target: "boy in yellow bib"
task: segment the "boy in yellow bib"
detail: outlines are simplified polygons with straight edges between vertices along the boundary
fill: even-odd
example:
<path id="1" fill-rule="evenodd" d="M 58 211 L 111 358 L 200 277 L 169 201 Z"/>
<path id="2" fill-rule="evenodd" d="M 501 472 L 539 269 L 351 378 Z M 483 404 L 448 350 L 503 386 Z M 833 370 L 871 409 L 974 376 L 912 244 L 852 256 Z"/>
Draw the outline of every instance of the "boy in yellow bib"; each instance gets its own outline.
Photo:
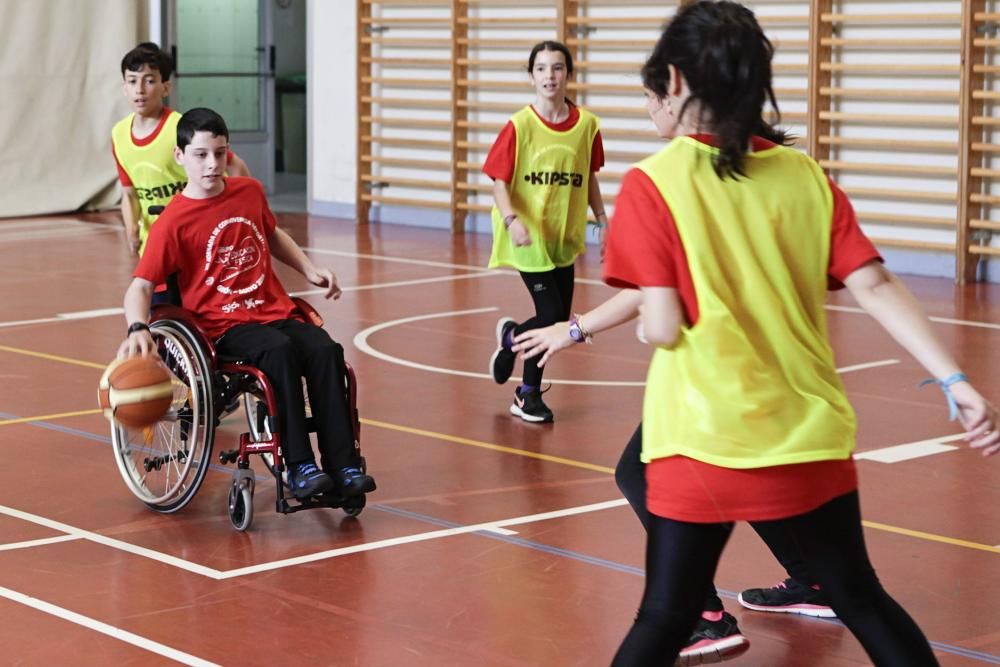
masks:
<path id="1" fill-rule="evenodd" d="M 511 350 L 514 335 L 569 318 L 574 288 L 574 261 L 584 251 L 588 205 L 602 225 L 607 222 L 596 174 L 605 161 L 597 117 L 566 99 L 567 80 L 573 69 L 571 54 L 562 43 L 547 41 L 537 44 L 529 55 L 528 72 L 536 92 L 536 102 L 516 113 L 500 132 L 482 168 L 494 180 L 492 221 L 494 241 L 489 267 L 509 266 L 518 269 L 535 305 L 535 316 L 519 324 L 509 317 L 500 318 L 496 326 L 497 349 L 490 361 L 490 371 L 497 384 L 505 383 L 513 372 L 515 355 Z M 542 371 L 534 360 L 525 360 L 522 384 L 516 390 L 510 412 L 528 422 L 552 422 L 553 414 L 541 397 Z"/>
<path id="2" fill-rule="evenodd" d="M 181 114 L 164 105 L 164 100 L 170 93 L 174 64 L 170 55 L 160 49 L 155 43 L 141 43 L 125 55 L 121 63 L 123 91 L 134 111 L 116 124 L 112 131 L 112 148 L 123 192 L 121 210 L 129 252 L 133 255 L 141 255 L 154 216 L 149 213 L 150 206 L 165 206 L 175 194 L 183 190 L 187 180 L 183 170 L 174 159 L 176 143 L 176 126 Z M 230 151 L 227 174 L 233 176 L 249 176 L 249 171 L 244 161 Z"/>

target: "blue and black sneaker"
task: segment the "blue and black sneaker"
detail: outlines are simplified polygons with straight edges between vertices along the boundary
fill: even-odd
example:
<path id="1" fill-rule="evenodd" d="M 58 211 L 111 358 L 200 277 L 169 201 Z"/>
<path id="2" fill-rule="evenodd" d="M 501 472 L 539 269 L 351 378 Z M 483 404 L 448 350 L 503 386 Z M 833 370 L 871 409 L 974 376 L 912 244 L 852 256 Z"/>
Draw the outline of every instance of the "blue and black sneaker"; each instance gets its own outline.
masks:
<path id="1" fill-rule="evenodd" d="M 329 475 L 318 468 L 312 460 L 304 463 L 288 465 L 287 482 L 293 495 L 300 500 L 333 490 L 335 485 L 334 481 Z"/>
<path id="2" fill-rule="evenodd" d="M 337 480 L 341 490 L 341 494 L 346 497 L 355 496 L 374 491 L 376 488 L 375 480 L 370 476 L 364 473 L 360 468 L 353 466 L 349 466 L 340 469 L 336 474 Z"/>

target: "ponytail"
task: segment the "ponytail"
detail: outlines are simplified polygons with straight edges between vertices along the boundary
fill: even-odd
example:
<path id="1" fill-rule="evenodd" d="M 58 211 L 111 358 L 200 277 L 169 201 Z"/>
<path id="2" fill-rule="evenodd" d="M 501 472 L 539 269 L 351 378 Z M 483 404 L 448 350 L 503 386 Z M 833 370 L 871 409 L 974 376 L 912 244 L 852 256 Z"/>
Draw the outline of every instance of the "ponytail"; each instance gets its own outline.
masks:
<path id="1" fill-rule="evenodd" d="M 720 178 L 744 176 L 745 157 L 752 136 L 757 135 L 781 145 L 788 144 L 788 134 L 763 120 L 763 108 L 765 101 L 770 103 L 780 123 L 780 112 L 773 92 L 771 64 L 774 49 L 750 10 L 735 2 L 702 0 L 682 7 L 667 25 L 641 72 L 644 86 L 662 99 L 667 96 L 669 81 L 668 65 L 674 65 L 683 74 L 691 94 L 676 116 L 681 119 L 692 101 L 698 100 L 699 124 L 707 121 L 717 139 L 719 152 L 713 159 L 713 167 Z"/>

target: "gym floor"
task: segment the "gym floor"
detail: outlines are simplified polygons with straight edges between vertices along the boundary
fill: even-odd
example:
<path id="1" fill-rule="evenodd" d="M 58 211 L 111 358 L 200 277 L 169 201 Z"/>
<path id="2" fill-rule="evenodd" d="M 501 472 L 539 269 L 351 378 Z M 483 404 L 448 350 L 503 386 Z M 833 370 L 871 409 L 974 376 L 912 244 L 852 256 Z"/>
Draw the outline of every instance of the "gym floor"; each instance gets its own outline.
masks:
<path id="1" fill-rule="evenodd" d="M 644 534 L 613 483 L 613 467 L 638 421 L 648 353 L 627 325 L 559 355 L 546 374 L 556 424 L 531 426 L 507 414 L 515 382 L 499 388 L 486 374 L 498 316 L 527 317 L 530 303 L 516 273 L 487 270 L 489 237 L 280 214 L 279 220 L 318 262 L 334 269 L 345 292 L 338 302 L 324 302 L 300 276 L 282 266 L 278 271 L 288 291 L 307 294 L 358 374 L 363 451 L 379 487 L 358 519 L 327 509 L 283 516 L 273 511 L 274 484 L 266 479 L 257 484 L 254 525 L 246 534 L 233 531 L 225 508 L 232 469 L 214 464 L 195 500 L 177 515 L 156 515 L 131 495 L 114 465 L 107 422 L 96 409 L 96 383 L 125 332 L 120 302 L 133 268 L 115 214 L 94 214 L 0 221 L 0 438 L 5 456 L 0 496 L 0 663 L 23 665 L 405 665 L 606 665 L 629 627 L 642 590 Z M 939 390 L 917 387 L 925 373 L 844 293 L 830 295 L 830 329 L 838 364 L 858 415 L 861 494 L 870 553 L 886 589 L 918 620 L 944 666 L 1000 664 L 1000 464 L 963 448 Z M 839 622 L 744 611 L 734 599 L 738 590 L 779 582 L 784 572 L 752 531 L 740 525 L 723 556 L 716 584 L 752 645 L 733 665 L 835 667 L 869 664 L 858 643 Z M 944 279 L 906 278 L 971 376 L 987 388 L 1000 356 L 1000 286 L 978 284 L 959 288 Z M 579 263 L 575 311 L 584 312 L 614 293 L 602 283 L 595 251 Z M 234 414 L 217 433 L 215 451 L 232 447 L 245 422 Z"/>

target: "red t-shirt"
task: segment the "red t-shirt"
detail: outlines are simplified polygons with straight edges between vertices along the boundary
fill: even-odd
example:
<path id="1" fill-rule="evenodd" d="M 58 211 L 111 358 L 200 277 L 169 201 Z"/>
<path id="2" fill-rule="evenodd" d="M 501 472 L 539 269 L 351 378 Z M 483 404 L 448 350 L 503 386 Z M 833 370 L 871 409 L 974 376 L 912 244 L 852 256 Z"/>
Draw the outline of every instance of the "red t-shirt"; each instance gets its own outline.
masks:
<path id="1" fill-rule="evenodd" d="M 292 318 L 295 306 L 273 271 L 269 241 L 276 228 L 276 221 L 269 207 L 261 184 L 253 178 L 231 177 L 226 179 L 224 192 L 209 199 L 193 199 L 181 194 L 176 195 L 150 231 L 145 251 L 136 268 L 134 276 L 159 284 L 176 272 L 183 306 L 194 314 L 196 321 L 214 340 L 231 327 L 246 323 L 263 323 Z"/>
<path id="2" fill-rule="evenodd" d="M 772 520 L 807 512 L 834 498 L 858 488 L 853 459 L 736 470 L 716 466 L 681 456 L 654 459 L 646 468 L 649 510 L 657 515 L 690 522 L 717 522 L 739 520 Z M 699 313 L 696 293 L 683 246 L 669 208 L 653 182 L 644 172 L 633 168 L 623 178 L 608 236 L 603 279 L 610 285 L 626 288 L 651 287 L 668 287 L 677 289 L 687 321 L 692 325 L 697 322 Z M 833 216 L 827 281 L 832 289 L 839 289 L 848 275 L 870 261 L 881 259 L 878 252 L 862 231 L 849 201 L 840 188 L 830 181 L 833 198 Z M 757 152 L 775 145 L 771 142 L 755 136 L 752 146 Z M 698 140 L 709 143 L 712 137 L 696 136 Z"/>
<path id="3" fill-rule="evenodd" d="M 502 129 L 490 150 L 482 168 L 483 173 L 495 180 L 501 180 L 507 183 L 512 181 L 515 164 L 517 140 L 515 127 L 509 120 Z M 539 119 L 552 131 L 564 132 L 571 130 L 576 124 L 580 117 L 580 113 L 576 105 L 570 104 L 568 118 L 560 123 L 552 123 L 543 118 L 531 107 Z M 601 135 L 599 130 L 593 140 L 590 168 L 591 173 L 597 173 L 604 164 L 605 159 Z"/>
<path id="4" fill-rule="evenodd" d="M 162 111 L 161 116 L 155 129 L 147 136 L 142 138 L 138 138 L 133 134 L 131 134 L 131 139 L 134 145 L 140 147 L 148 145 L 157 138 L 169 116 L 173 112 L 171 108 L 165 106 Z M 115 160 L 120 182 L 123 187 L 132 187 L 133 183 L 125 170 L 121 164 L 114 147 L 114 142 L 112 142 L 112 152 Z M 232 161 L 234 154 L 230 149 L 227 154 L 227 161 Z"/>

